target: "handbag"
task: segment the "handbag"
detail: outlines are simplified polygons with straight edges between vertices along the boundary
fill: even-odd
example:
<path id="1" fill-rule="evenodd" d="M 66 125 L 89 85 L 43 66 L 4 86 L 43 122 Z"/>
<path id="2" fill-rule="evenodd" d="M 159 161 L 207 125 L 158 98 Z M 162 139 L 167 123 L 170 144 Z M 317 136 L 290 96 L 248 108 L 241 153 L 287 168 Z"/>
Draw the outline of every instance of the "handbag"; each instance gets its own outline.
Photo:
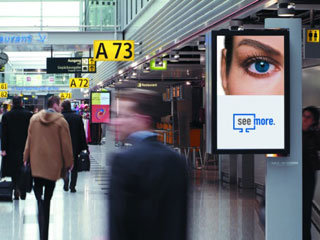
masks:
<path id="1" fill-rule="evenodd" d="M 21 168 L 20 183 L 20 191 L 26 193 L 26 192 L 30 193 L 32 189 L 33 181 L 31 170 L 30 162 L 26 162 L 28 163 L 25 165 L 23 164 Z"/>
<path id="2" fill-rule="evenodd" d="M 90 171 L 90 161 L 89 152 L 87 151 L 82 151 L 79 155 L 77 161 L 77 168 L 78 172 L 85 171 Z"/>

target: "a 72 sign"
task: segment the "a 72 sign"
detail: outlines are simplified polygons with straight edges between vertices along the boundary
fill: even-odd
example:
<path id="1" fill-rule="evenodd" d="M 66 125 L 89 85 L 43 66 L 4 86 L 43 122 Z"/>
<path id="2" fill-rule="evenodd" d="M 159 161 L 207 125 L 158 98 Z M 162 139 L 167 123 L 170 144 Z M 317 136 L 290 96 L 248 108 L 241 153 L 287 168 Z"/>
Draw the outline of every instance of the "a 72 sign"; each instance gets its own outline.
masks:
<path id="1" fill-rule="evenodd" d="M 70 78 L 69 81 L 69 87 L 72 88 L 89 88 L 89 78 Z"/>
<path id="2" fill-rule="evenodd" d="M 94 43 L 94 60 L 97 61 L 134 61 L 134 41 L 132 40 L 95 40 Z"/>

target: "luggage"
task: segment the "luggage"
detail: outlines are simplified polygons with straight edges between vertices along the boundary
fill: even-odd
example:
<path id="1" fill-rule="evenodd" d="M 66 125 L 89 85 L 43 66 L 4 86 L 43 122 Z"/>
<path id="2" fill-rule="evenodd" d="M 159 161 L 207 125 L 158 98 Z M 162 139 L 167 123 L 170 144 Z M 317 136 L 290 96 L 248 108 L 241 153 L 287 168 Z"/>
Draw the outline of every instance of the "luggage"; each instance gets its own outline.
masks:
<path id="1" fill-rule="evenodd" d="M 12 201 L 13 187 L 13 183 L 12 181 L 2 180 L 0 182 L 0 201 Z"/>
<path id="2" fill-rule="evenodd" d="M 0 182 L 0 201 L 12 201 L 13 189 L 13 182 L 7 178 L 2 178 Z M 1 167 L 2 165 L 2 157 L 1 159 Z"/>
<path id="3" fill-rule="evenodd" d="M 20 180 L 19 183 L 19 187 L 22 194 L 25 195 L 27 192 L 30 193 L 32 189 L 33 179 L 32 177 L 30 163 L 28 162 L 26 166 L 22 165 L 21 170 Z"/>
<path id="4" fill-rule="evenodd" d="M 77 170 L 78 172 L 85 171 L 90 171 L 90 162 L 89 153 L 86 151 L 82 151 L 78 157 L 77 162 Z"/>

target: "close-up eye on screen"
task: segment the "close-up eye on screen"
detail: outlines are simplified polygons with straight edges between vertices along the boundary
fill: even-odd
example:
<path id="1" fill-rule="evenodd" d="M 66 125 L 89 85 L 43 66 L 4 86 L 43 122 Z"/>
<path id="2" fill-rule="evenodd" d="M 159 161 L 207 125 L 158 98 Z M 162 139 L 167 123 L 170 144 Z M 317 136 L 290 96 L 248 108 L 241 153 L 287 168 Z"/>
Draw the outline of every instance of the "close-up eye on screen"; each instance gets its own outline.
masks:
<path id="1" fill-rule="evenodd" d="M 213 148 L 218 152 L 234 152 L 238 151 L 247 152 L 257 152 L 266 153 L 287 151 L 286 139 L 288 134 L 286 120 L 288 93 L 288 51 L 287 47 L 288 35 L 287 30 L 277 30 L 261 31 L 257 30 L 235 31 L 222 30 L 213 32 L 213 56 L 216 58 L 212 65 L 214 75 L 216 80 L 213 84 L 214 103 L 214 123 L 213 134 L 216 136 Z"/>

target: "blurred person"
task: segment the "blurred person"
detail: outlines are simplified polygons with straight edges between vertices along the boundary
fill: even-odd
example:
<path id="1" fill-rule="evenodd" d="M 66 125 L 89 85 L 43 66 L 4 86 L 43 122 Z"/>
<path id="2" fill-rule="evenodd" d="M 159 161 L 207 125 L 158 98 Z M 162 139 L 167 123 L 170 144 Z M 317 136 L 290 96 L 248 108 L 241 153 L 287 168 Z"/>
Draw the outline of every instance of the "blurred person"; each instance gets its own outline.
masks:
<path id="1" fill-rule="evenodd" d="M 311 240 L 311 226 L 312 204 L 315 189 L 316 179 L 316 171 L 320 169 L 320 165 L 319 160 L 318 151 L 320 151 L 320 135 L 318 130 L 319 118 L 319 112 L 317 108 L 313 106 L 309 106 L 303 109 L 302 123 L 303 137 L 303 240 Z"/>
<path id="2" fill-rule="evenodd" d="M 28 132 L 28 136 L 25 148 L 23 160 L 25 164 L 30 161 L 32 175 L 34 179 L 34 186 L 33 188 L 38 205 L 38 215 L 40 238 L 42 240 L 47 240 L 49 231 L 50 201 L 52 197 L 56 181 L 66 174 L 66 171 L 73 167 L 73 156 L 71 139 L 68 124 L 63 115 L 59 113 L 61 110 L 59 97 L 53 96 L 48 99 L 48 110 L 43 110 L 36 114 L 31 118 Z"/>
<path id="3" fill-rule="evenodd" d="M 157 136 L 152 132 L 154 121 L 158 114 L 160 99 L 156 92 L 140 89 L 128 89 L 121 92 L 118 108 L 120 114 L 110 122 L 116 128 L 119 140 L 131 143 L 132 147 L 114 155 L 112 159 L 112 169 L 110 183 L 109 206 L 109 220 L 110 240 L 186 240 L 187 212 L 187 180 L 188 182 L 186 163 L 182 156 L 166 146 L 157 141 Z"/>
<path id="4" fill-rule="evenodd" d="M 226 95 L 284 95 L 284 36 L 225 36 L 225 47 L 222 51 L 221 64 L 221 80 L 222 86 Z"/>
<path id="5" fill-rule="evenodd" d="M 80 151 L 86 150 L 89 152 L 88 146 L 86 142 L 86 140 L 83 121 L 82 122 L 82 117 L 71 110 L 71 104 L 69 100 L 64 100 L 61 105 L 62 109 L 62 113 L 64 117 L 68 123 L 72 142 L 73 154 L 74 162 L 74 166 L 71 172 L 70 191 L 74 193 L 75 191 L 76 193 L 76 185 L 78 173 L 77 165 L 77 161 L 78 155 L 82 152 Z M 69 190 L 69 173 L 67 173 L 67 175 L 64 179 L 64 190 L 67 191 Z"/>
<path id="6" fill-rule="evenodd" d="M 26 197 L 26 193 L 21 193 L 19 187 L 20 174 L 21 168 L 23 164 L 23 154 L 28 132 L 29 123 L 32 116 L 32 113 L 23 108 L 22 100 L 20 96 L 15 96 L 12 101 L 13 107 L 11 111 L 5 113 L 2 117 L 2 139 L 1 146 L 3 159 L 2 166 L 2 177 L 7 176 L 11 176 L 14 187 L 14 199 L 18 200 L 20 196 L 20 198 L 24 200 Z"/>

